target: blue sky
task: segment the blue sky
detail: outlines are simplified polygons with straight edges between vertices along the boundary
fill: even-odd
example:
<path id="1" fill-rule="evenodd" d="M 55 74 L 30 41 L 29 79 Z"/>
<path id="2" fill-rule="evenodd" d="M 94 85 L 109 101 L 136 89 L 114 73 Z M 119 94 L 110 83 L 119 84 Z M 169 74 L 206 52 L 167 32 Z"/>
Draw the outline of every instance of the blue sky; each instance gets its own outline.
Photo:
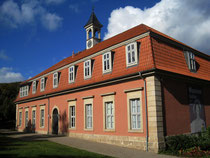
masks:
<path id="1" fill-rule="evenodd" d="M 34 76 L 72 54 L 72 51 L 77 52 L 85 49 L 86 36 L 84 26 L 88 20 L 93 6 L 97 17 L 103 25 L 102 32 L 102 39 L 106 39 L 139 24 L 144 23 L 181 41 L 205 53 L 210 53 L 210 47 L 208 43 L 210 40 L 210 29 L 208 29 L 210 24 L 210 10 L 209 12 L 210 2 L 207 0 L 185 0 L 184 2 L 181 0 L 0 0 L 0 82 L 13 82 L 27 79 Z"/>

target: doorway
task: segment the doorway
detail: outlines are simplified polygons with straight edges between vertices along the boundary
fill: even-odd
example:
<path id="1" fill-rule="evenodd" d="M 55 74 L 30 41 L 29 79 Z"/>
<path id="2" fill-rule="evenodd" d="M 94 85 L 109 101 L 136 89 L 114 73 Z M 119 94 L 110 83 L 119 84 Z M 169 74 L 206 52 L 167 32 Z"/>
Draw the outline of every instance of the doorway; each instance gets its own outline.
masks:
<path id="1" fill-rule="evenodd" d="M 58 114 L 58 110 L 56 108 L 53 110 L 53 114 L 52 127 L 52 134 L 58 134 L 58 119 L 59 115 Z"/>

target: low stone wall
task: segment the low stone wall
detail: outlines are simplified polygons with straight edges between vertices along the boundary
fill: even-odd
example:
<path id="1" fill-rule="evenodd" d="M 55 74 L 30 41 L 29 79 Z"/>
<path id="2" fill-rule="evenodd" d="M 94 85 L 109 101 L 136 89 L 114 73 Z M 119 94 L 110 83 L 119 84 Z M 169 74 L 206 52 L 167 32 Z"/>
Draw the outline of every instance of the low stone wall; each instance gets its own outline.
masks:
<path id="1" fill-rule="evenodd" d="M 74 137 L 89 140 L 104 143 L 116 145 L 126 147 L 138 149 L 146 151 L 146 139 L 143 137 L 125 136 L 106 135 L 89 134 L 77 133 L 76 133 L 69 133 L 69 137 Z"/>

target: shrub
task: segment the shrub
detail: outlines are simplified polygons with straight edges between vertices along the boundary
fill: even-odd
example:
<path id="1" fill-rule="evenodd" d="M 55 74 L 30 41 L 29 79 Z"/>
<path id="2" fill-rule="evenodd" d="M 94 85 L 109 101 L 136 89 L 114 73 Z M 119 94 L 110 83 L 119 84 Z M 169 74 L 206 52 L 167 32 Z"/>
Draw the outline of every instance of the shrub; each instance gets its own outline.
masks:
<path id="1" fill-rule="evenodd" d="M 182 135 L 178 135 L 176 136 L 170 136 L 166 138 L 166 149 L 167 151 L 171 151 L 175 153 L 177 153 L 181 150 L 185 150 L 193 147 L 197 145 L 198 138 L 194 136 Z"/>
<path id="2" fill-rule="evenodd" d="M 210 127 L 208 127 L 207 130 L 206 130 L 202 132 L 198 135 L 183 135 L 171 136 L 167 137 L 165 141 L 166 145 L 165 151 L 162 152 L 166 153 L 180 155 L 197 156 L 208 155 L 210 152 Z"/>

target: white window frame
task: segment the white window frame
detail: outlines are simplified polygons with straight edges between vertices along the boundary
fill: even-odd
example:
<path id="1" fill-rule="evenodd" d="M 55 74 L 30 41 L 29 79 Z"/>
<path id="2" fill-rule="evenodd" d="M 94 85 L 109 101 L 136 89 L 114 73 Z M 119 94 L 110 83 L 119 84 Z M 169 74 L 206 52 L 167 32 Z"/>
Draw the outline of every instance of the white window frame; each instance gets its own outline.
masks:
<path id="1" fill-rule="evenodd" d="M 112 71 L 112 58 L 111 54 L 112 56 L 111 52 L 108 52 L 102 55 L 102 67 L 103 73 L 107 73 Z M 108 68 L 106 67 L 109 66 Z"/>
<path id="2" fill-rule="evenodd" d="M 91 63 L 92 65 L 90 58 L 88 61 L 87 59 L 84 63 L 84 79 L 86 79 L 91 78 L 92 74 L 91 67 Z M 87 64 L 88 62 L 88 66 Z"/>
<path id="3" fill-rule="evenodd" d="M 53 88 L 57 88 L 58 86 L 58 72 L 55 72 L 53 75 Z"/>
<path id="4" fill-rule="evenodd" d="M 28 127 L 29 115 L 29 113 L 27 109 L 25 112 L 25 127 Z"/>
<path id="5" fill-rule="evenodd" d="M 41 108 L 43 109 L 40 109 L 40 127 L 43 128 L 44 128 L 44 123 L 45 125 L 44 121 L 45 123 L 45 109 Z M 43 117 L 42 114 L 42 110 L 43 112 Z"/>
<path id="6" fill-rule="evenodd" d="M 188 67 L 190 71 L 195 72 L 196 72 L 196 66 L 195 55 L 191 52 L 187 52 L 188 62 Z"/>
<path id="7" fill-rule="evenodd" d="M 45 90 L 45 78 L 43 78 L 45 77 L 41 78 L 40 85 L 40 90 L 41 92 Z"/>
<path id="8" fill-rule="evenodd" d="M 34 108 L 32 111 L 32 126 L 35 127 L 36 125 L 36 110 Z M 35 112 L 35 113 L 34 114 L 34 112 Z"/>
<path id="9" fill-rule="evenodd" d="M 85 124 L 85 128 L 88 129 L 92 129 L 93 127 L 93 105 L 91 104 L 85 104 L 85 121 L 86 119 Z"/>
<path id="10" fill-rule="evenodd" d="M 126 45 L 126 52 L 125 50 L 126 54 L 126 63 L 127 67 L 132 66 L 138 64 L 138 55 L 137 46 L 137 42 L 131 42 L 133 43 L 128 43 L 130 44 Z M 130 48 L 134 47 L 133 48 L 133 49 Z"/>
<path id="11" fill-rule="evenodd" d="M 69 128 L 75 128 L 76 126 L 76 106 L 72 105 L 70 106 L 69 107 Z"/>
<path id="12" fill-rule="evenodd" d="M 20 88 L 20 97 L 24 97 L 29 95 L 28 94 L 29 86 L 27 85 Z"/>
<path id="13" fill-rule="evenodd" d="M 142 124 L 141 115 L 141 110 L 140 99 L 138 98 L 134 98 L 129 100 L 130 104 L 129 107 L 130 105 L 130 118 L 131 130 L 137 130 L 141 129 L 141 122 Z"/>
<path id="14" fill-rule="evenodd" d="M 33 81 L 32 84 L 32 94 L 35 94 L 36 92 L 36 81 Z"/>
<path id="15" fill-rule="evenodd" d="M 73 83 L 75 80 L 75 66 L 71 66 L 70 68 L 69 66 L 69 83 Z"/>
<path id="16" fill-rule="evenodd" d="M 114 109 L 114 105 L 113 101 L 108 101 L 106 102 L 105 103 L 105 128 L 108 129 L 114 129 L 114 121 L 115 123 L 114 118 L 114 112 L 115 114 Z M 110 106 L 111 104 L 111 108 Z"/>
<path id="17" fill-rule="evenodd" d="M 22 126 L 22 111 L 19 111 L 19 126 Z"/>

